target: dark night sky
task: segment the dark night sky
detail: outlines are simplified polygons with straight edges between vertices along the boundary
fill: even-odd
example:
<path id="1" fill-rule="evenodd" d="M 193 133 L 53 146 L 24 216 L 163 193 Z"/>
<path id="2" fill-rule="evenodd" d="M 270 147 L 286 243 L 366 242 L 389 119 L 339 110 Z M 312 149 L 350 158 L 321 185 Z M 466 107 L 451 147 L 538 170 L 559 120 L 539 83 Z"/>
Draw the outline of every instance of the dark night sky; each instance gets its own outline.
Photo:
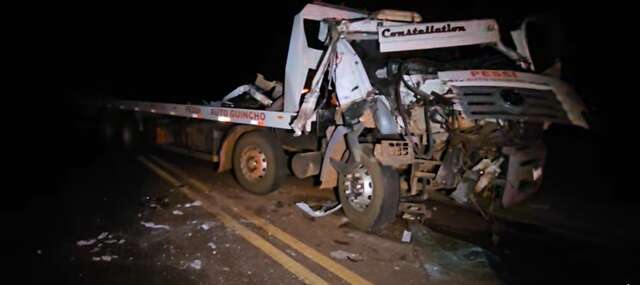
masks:
<path id="1" fill-rule="evenodd" d="M 126 96 L 134 90 L 136 97 L 153 99 L 168 96 L 180 102 L 185 98 L 214 98 L 226 93 L 236 86 L 251 81 L 256 71 L 282 81 L 292 18 L 301 9 L 306 1 L 272 1 L 255 3 L 234 3 L 208 7 L 186 6 L 177 7 L 160 4 L 133 7 L 125 6 L 107 6 L 93 7 L 81 12 L 69 12 L 58 18 L 56 27 L 43 27 L 51 30 L 44 42 L 53 48 L 46 51 L 55 62 L 54 69 L 62 72 L 64 88 L 96 87 L 96 80 L 109 80 L 98 83 L 98 88 L 109 88 L 118 96 Z M 542 12 L 558 12 L 548 7 L 518 8 L 492 7 L 481 1 L 445 5 L 441 2 L 413 1 L 383 1 L 365 4 L 361 1 L 345 1 L 348 6 L 367 9 L 372 11 L 384 8 L 415 10 L 422 14 L 424 19 L 434 21 L 494 17 L 499 19 L 503 30 L 509 30 L 525 16 Z"/>

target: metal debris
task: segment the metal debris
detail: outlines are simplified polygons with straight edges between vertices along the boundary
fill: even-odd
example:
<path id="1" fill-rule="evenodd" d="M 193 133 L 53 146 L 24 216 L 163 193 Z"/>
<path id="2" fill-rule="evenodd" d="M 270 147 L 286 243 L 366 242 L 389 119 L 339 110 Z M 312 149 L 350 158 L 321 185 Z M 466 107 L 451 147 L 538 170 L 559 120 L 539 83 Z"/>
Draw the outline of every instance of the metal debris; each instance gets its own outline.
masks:
<path id="1" fill-rule="evenodd" d="M 114 259 L 118 258 L 118 256 L 114 255 L 104 255 L 102 256 L 96 257 L 92 257 L 92 260 L 95 261 L 104 261 L 109 262 Z"/>
<path id="2" fill-rule="evenodd" d="M 145 226 L 145 227 L 157 229 L 158 228 L 167 229 L 165 230 L 170 230 L 170 227 L 167 225 L 157 225 L 152 222 L 141 222 L 141 224 Z"/>
<path id="3" fill-rule="evenodd" d="M 96 241 L 96 239 L 92 239 L 88 240 L 81 240 L 76 242 L 77 246 L 85 246 L 94 244 Z"/>
<path id="4" fill-rule="evenodd" d="M 195 202 L 185 204 L 184 207 L 187 208 L 197 206 L 201 206 L 202 204 L 202 202 L 198 200 L 194 201 Z"/>
<path id="5" fill-rule="evenodd" d="M 339 203 L 340 202 L 329 205 L 327 205 L 318 210 L 313 210 L 307 203 L 303 202 L 299 202 L 295 205 L 308 215 L 315 218 L 323 217 L 333 213 L 340 209 L 343 206 Z"/>
<path id="6" fill-rule="evenodd" d="M 207 223 L 203 223 L 200 227 L 201 229 L 205 230 L 205 231 L 210 229 L 211 228 L 217 224 L 214 222 L 205 222 Z"/>
<path id="7" fill-rule="evenodd" d="M 412 234 L 410 231 L 404 230 L 401 240 L 402 242 L 407 243 L 411 242 Z"/>
<path id="8" fill-rule="evenodd" d="M 199 260 L 197 259 L 195 260 L 190 263 L 189 262 L 189 266 L 197 270 L 200 270 L 202 265 L 202 262 Z"/>
<path id="9" fill-rule="evenodd" d="M 330 256 L 332 257 L 339 260 L 348 260 L 356 262 L 361 261 L 365 260 L 364 259 L 361 255 L 354 253 L 347 252 L 342 250 L 331 251 Z"/>

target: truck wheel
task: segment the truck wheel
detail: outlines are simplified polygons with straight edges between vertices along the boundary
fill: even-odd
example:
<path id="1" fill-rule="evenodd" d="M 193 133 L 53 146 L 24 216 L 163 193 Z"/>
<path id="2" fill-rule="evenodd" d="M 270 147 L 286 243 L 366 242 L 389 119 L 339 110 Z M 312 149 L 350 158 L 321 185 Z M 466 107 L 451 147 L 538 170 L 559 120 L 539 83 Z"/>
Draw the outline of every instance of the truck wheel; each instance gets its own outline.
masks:
<path id="1" fill-rule="evenodd" d="M 362 167 L 352 170 L 348 173 L 339 177 L 339 198 L 345 213 L 353 225 L 362 230 L 376 230 L 394 220 L 398 209 L 400 188 L 399 175 L 393 168 L 381 165 L 373 156 L 362 155 Z"/>
<path id="2" fill-rule="evenodd" d="M 282 183 L 286 176 L 286 158 L 284 152 L 277 143 L 277 139 L 267 132 L 263 131 L 252 131 L 241 136 L 234 149 L 233 158 L 233 168 L 236 179 L 243 188 L 252 193 L 261 195 L 270 193 L 278 188 Z"/>

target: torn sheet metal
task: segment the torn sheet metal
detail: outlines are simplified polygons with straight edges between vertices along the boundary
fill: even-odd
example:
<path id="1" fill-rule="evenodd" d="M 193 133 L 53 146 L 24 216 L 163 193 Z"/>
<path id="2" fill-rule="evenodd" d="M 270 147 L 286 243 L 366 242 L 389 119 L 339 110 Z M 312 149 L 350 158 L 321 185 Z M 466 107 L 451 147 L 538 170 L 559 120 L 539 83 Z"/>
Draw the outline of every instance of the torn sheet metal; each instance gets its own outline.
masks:
<path id="1" fill-rule="evenodd" d="M 314 117 L 316 104 L 320 91 L 322 81 L 329 66 L 330 60 L 335 54 L 336 42 L 334 38 L 329 46 L 324 57 L 323 57 L 319 68 L 313 79 L 310 91 L 304 96 L 304 100 L 296 118 L 291 126 L 294 131 L 294 136 L 298 136 L 302 134 L 303 131 L 310 132 L 308 121 Z"/>
<path id="2" fill-rule="evenodd" d="M 365 71 L 364 66 L 360 58 L 346 39 L 339 39 L 336 45 L 336 56 L 334 69 L 332 73 L 335 81 L 336 91 L 341 108 L 345 109 L 353 102 L 363 99 L 373 88 Z"/>
<path id="3" fill-rule="evenodd" d="M 257 87 L 251 84 L 247 84 L 238 87 L 222 99 L 222 102 L 227 102 L 231 99 L 236 97 L 246 92 L 247 92 L 255 99 L 265 106 L 269 106 L 274 102 L 261 92 Z"/>
<path id="4" fill-rule="evenodd" d="M 323 217 L 331 214 L 335 212 L 340 209 L 341 209 L 342 206 L 339 202 L 335 204 L 327 206 L 322 207 L 320 210 L 313 210 L 307 203 L 303 202 L 299 202 L 295 204 L 299 208 L 304 212 L 310 216 L 316 218 Z"/>
<path id="5" fill-rule="evenodd" d="M 328 17 L 339 19 L 366 18 L 368 13 L 364 12 L 318 4 L 307 4 L 301 12 L 295 16 L 293 24 L 287 57 L 285 72 L 284 107 L 284 112 L 295 112 L 299 110 L 302 91 L 304 87 L 309 69 L 316 69 L 319 65 L 323 51 L 308 47 L 304 26 L 305 20 L 321 21 Z M 326 33 L 319 32 L 320 39 L 326 37 Z"/>
<path id="6" fill-rule="evenodd" d="M 85 246 L 94 244 L 96 241 L 96 239 L 91 239 L 87 240 L 80 240 L 76 242 L 77 246 Z"/>
<path id="7" fill-rule="evenodd" d="M 140 223 L 146 227 L 156 229 L 160 228 L 163 229 L 170 230 L 170 227 L 167 225 L 163 225 L 155 224 L 152 222 L 142 222 Z"/>

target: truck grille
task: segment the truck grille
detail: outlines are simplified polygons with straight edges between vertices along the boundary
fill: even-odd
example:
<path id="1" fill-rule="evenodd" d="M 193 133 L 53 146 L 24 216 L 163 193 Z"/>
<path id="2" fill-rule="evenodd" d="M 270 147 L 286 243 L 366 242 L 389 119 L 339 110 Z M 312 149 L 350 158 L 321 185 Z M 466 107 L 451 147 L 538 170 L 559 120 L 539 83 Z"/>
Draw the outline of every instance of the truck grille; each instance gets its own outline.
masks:
<path id="1" fill-rule="evenodd" d="M 474 86 L 472 87 L 459 87 L 458 93 L 463 112 L 469 119 L 502 119 L 526 121 L 540 122 L 547 121 L 561 123 L 571 124 L 566 112 L 552 90 L 542 90 L 518 88 L 492 87 L 482 87 Z"/>

